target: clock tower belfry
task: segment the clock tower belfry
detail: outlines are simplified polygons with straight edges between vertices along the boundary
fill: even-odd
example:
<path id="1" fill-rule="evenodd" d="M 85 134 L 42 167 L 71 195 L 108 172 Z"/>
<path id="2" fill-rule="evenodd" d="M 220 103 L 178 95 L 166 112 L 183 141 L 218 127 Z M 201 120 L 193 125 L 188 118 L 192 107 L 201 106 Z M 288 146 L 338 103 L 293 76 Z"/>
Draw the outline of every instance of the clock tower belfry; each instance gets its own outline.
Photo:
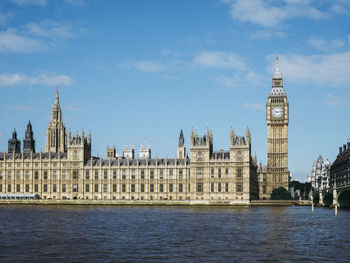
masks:
<path id="1" fill-rule="evenodd" d="M 283 81 L 282 76 L 279 70 L 278 57 L 276 55 L 276 66 L 272 81 L 272 88 L 269 94 L 266 106 L 267 136 L 267 159 L 266 182 L 266 198 L 270 197 L 272 191 L 276 188 L 283 187 L 288 190 L 289 179 L 288 160 L 288 135 L 289 113 L 289 105 L 286 93 L 283 88 Z"/>

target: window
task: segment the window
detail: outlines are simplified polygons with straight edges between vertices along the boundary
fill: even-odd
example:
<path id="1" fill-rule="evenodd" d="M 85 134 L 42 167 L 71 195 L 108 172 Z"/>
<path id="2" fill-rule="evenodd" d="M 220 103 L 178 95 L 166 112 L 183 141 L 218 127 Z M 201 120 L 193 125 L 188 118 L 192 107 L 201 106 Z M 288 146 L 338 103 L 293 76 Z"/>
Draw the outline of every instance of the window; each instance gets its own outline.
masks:
<path id="1" fill-rule="evenodd" d="M 131 192 L 135 192 L 135 184 L 131 184 Z"/>
<path id="2" fill-rule="evenodd" d="M 98 180 L 98 171 L 95 171 L 95 180 Z"/>
<path id="3" fill-rule="evenodd" d="M 221 178 L 221 168 L 219 168 L 218 171 L 218 178 Z"/>
<path id="4" fill-rule="evenodd" d="M 17 184 L 16 187 L 16 192 L 20 192 L 20 184 Z"/>
<path id="5" fill-rule="evenodd" d="M 9 170 L 8 175 L 8 180 L 11 180 L 11 172 Z"/>
<path id="6" fill-rule="evenodd" d="M 117 185 L 115 184 L 113 184 L 113 192 L 117 192 Z"/>
<path id="7" fill-rule="evenodd" d="M 94 187 L 94 192 L 98 192 L 98 184 L 95 184 Z"/>
<path id="8" fill-rule="evenodd" d="M 85 172 L 86 178 L 86 180 L 89 180 L 89 171 L 87 171 Z"/>
<path id="9" fill-rule="evenodd" d="M 89 192 L 90 189 L 89 184 L 86 184 L 85 188 L 85 192 Z"/>
<path id="10" fill-rule="evenodd" d="M 74 159 L 77 159 L 78 157 L 78 153 L 75 149 L 73 156 Z"/>
<path id="11" fill-rule="evenodd" d="M 144 190 L 145 185 L 143 184 L 141 184 L 141 192 L 144 192 L 145 188 Z"/>
<path id="12" fill-rule="evenodd" d="M 4 191 L 3 190 L 2 187 L 3 187 L 1 183 L 0 186 L 0 192 Z"/>
<path id="13" fill-rule="evenodd" d="M 211 168 L 211 178 L 214 178 L 214 168 Z"/>
<path id="14" fill-rule="evenodd" d="M 150 192 L 154 192 L 154 184 L 150 184 Z"/>
<path id="15" fill-rule="evenodd" d="M 179 192 L 182 193 L 183 191 L 183 184 L 179 184 Z"/>
<path id="16" fill-rule="evenodd" d="M 197 179 L 199 179 L 203 178 L 203 169 L 201 168 L 197 168 L 197 172 L 196 170 L 197 174 Z"/>
<path id="17" fill-rule="evenodd" d="M 117 178 L 117 174 L 116 170 L 113 170 L 113 180 L 116 180 Z"/>
<path id="18" fill-rule="evenodd" d="M 182 180 L 183 178 L 183 171 L 181 168 L 179 171 L 179 180 Z"/>
<path id="19" fill-rule="evenodd" d="M 243 184 L 241 183 L 236 183 L 236 192 L 243 192 Z"/>
<path id="20" fill-rule="evenodd" d="M 66 184 L 62 184 L 62 192 L 66 192 Z"/>
<path id="21" fill-rule="evenodd" d="M 198 160 L 202 160 L 203 156 L 202 157 L 202 152 L 198 152 L 197 157 Z"/>
<path id="22" fill-rule="evenodd" d="M 108 175 L 107 170 L 104 170 L 104 178 L 105 180 L 108 179 Z"/>
<path id="23" fill-rule="evenodd" d="M 163 190 L 163 184 L 161 184 L 159 185 L 160 189 L 159 192 L 163 192 L 164 188 Z"/>
<path id="24" fill-rule="evenodd" d="M 34 187 L 34 191 L 37 192 L 38 192 L 38 184 L 35 184 Z"/>
<path id="25" fill-rule="evenodd" d="M 37 179 L 39 178 L 38 171 L 35 171 L 35 175 L 34 176 L 35 180 L 39 180 Z"/>
<path id="26" fill-rule="evenodd" d="M 211 192 L 214 192 L 214 183 L 211 183 Z"/>
<path id="27" fill-rule="evenodd" d="M 16 178 L 18 180 L 22 179 L 19 177 L 21 177 L 19 172 L 18 171 Z"/>
<path id="28" fill-rule="evenodd" d="M 218 192 L 221 192 L 221 183 L 218 183 Z"/>
<path id="29" fill-rule="evenodd" d="M 47 192 L 47 184 L 44 184 L 43 187 L 43 192 Z"/>
<path id="30" fill-rule="evenodd" d="M 0 172 L 0 180 L 2 180 L 3 179 L 1 171 Z"/>
<path id="31" fill-rule="evenodd" d="M 197 183 L 197 192 L 203 192 L 203 183 Z"/>
<path id="32" fill-rule="evenodd" d="M 169 184 L 169 192 L 173 192 L 173 184 Z"/>
<path id="33" fill-rule="evenodd" d="M 7 192 L 11 192 L 11 184 L 8 184 L 8 188 Z"/>
<path id="34" fill-rule="evenodd" d="M 62 174 L 62 180 L 66 180 L 66 171 L 63 171 Z"/>
<path id="35" fill-rule="evenodd" d="M 227 182 L 225 185 L 225 192 L 228 192 L 229 190 L 229 184 Z"/>
<path id="36" fill-rule="evenodd" d="M 30 179 L 30 176 L 29 171 L 26 171 L 25 174 L 25 179 L 28 180 Z"/>
<path id="37" fill-rule="evenodd" d="M 242 153 L 243 152 L 239 151 L 237 153 L 237 159 L 240 160 L 242 159 Z"/>
<path id="38" fill-rule="evenodd" d="M 73 192 L 78 192 L 78 184 L 73 184 Z"/>
<path id="39" fill-rule="evenodd" d="M 44 180 L 47 180 L 48 175 L 47 171 L 44 171 Z"/>
<path id="40" fill-rule="evenodd" d="M 53 180 L 57 180 L 57 171 L 53 171 Z"/>
<path id="41" fill-rule="evenodd" d="M 106 194 L 107 190 L 107 184 L 104 184 L 103 187 L 103 192 L 105 192 Z"/>
<path id="42" fill-rule="evenodd" d="M 225 170 L 225 176 L 228 177 L 229 171 L 227 167 Z"/>
<path id="43" fill-rule="evenodd" d="M 264 172 L 263 177 L 263 182 L 266 182 L 266 174 Z"/>
<path id="44" fill-rule="evenodd" d="M 190 188 L 190 184 L 188 184 L 188 192 L 190 192 L 191 186 Z"/>
<path id="45" fill-rule="evenodd" d="M 161 179 L 165 178 L 163 176 L 163 169 L 160 169 L 159 173 L 160 179 Z"/>
<path id="46" fill-rule="evenodd" d="M 124 168 L 122 171 L 122 179 L 126 179 L 126 171 Z"/>
<path id="47" fill-rule="evenodd" d="M 126 185 L 124 184 L 122 184 L 122 192 L 126 192 Z"/>
<path id="48" fill-rule="evenodd" d="M 240 179 L 242 178 L 242 168 L 237 168 L 236 171 L 236 177 Z"/>
<path id="49" fill-rule="evenodd" d="M 267 185 L 263 184 L 263 193 L 266 194 L 266 186 Z"/>
<path id="50" fill-rule="evenodd" d="M 53 184 L 53 192 L 57 192 L 57 188 L 56 184 Z"/>
<path id="51" fill-rule="evenodd" d="M 172 180 L 173 174 L 173 169 L 170 169 L 169 172 L 169 176 Z"/>
<path id="52" fill-rule="evenodd" d="M 154 171 L 152 169 L 150 172 L 150 179 L 154 179 Z"/>
<path id="53" fill-rule="evenodd" d="M 73 172 L 73 180 L 78 180 L 78 172 L 79 171 L 75 170 Z"/>
<path id="54" fill-rule="evenodd" d="M 141 173 L 141 179 L 145 179 L 145 172 L 142 168 Z"/>

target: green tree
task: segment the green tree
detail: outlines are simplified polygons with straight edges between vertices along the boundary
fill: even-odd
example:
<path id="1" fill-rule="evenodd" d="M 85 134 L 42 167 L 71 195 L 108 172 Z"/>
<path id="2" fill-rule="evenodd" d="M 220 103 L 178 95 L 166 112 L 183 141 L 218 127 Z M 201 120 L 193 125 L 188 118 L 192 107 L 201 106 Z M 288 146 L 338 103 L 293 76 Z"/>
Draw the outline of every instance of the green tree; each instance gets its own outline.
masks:
<path id="1" fill-rule="evenodd" d="M 291 199 L 291 195 L 290 194 L 284 187 L 279 187 L 281 188 L 274 189 L 271 194 L 271 200 L 289 200 Z"/>

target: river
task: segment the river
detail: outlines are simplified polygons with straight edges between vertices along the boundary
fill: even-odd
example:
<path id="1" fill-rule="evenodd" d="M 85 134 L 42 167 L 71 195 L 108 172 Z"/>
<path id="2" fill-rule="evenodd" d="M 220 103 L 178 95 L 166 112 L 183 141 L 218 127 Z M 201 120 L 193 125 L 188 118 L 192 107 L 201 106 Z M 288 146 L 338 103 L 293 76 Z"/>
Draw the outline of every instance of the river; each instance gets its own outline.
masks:
<path id="1" fill-rule="evenodd" d="M 313 213 L 309 207 L 112 207 L 57 206 L 0 206 L 0 262 L 297 262 L 350 262 L 350 210 L 339 210 L 338 216 L 334 217 L 334 211 L 326 208 L 316 208 Z"/>

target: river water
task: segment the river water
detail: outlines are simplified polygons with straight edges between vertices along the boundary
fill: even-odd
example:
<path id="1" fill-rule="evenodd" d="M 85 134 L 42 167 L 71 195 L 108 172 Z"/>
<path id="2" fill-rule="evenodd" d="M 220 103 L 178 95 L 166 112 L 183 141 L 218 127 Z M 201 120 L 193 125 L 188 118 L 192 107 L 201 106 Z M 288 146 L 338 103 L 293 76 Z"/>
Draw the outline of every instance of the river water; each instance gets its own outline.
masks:
<path id="1" fill-rule="evenodd" d="M 310 207 L 93 207 L 71 206 L 0 206 L 0 262 L 297 262 L 350 262 L 350 210 L 340 210 L 336 218 L 332 209 L 316 208 L 313 213 Z"/>

